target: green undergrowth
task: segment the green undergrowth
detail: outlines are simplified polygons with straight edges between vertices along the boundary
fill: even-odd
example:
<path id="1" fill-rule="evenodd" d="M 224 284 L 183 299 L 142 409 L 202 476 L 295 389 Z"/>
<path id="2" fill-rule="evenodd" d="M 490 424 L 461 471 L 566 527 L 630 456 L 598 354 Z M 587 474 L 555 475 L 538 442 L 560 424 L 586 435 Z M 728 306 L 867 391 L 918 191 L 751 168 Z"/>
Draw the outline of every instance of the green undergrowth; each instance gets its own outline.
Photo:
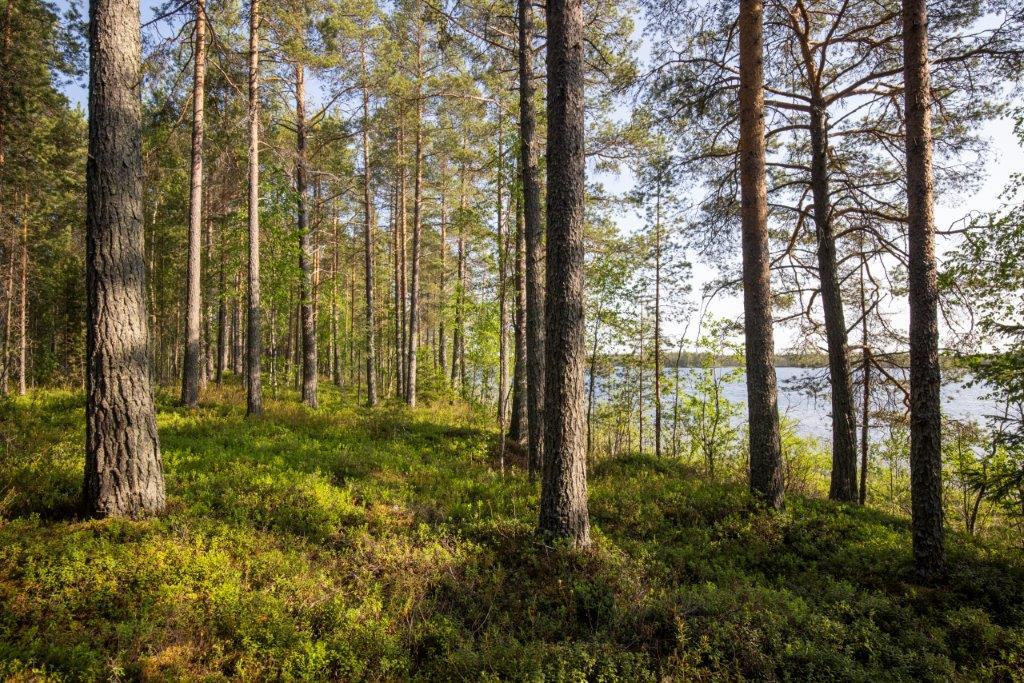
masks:
<path id="1" fill-rule="evenodd" d="M 677 462 L 637 456 L 597 462 L 590 474 L 594 547 L 582 552 L 540 543 L 533 534 L 538 491 L 519 470 L 500 474 L 493 458 L 496 436 L 485 415 L 445 402 L 410 411 L 395 404 L 369 411 L 331 388 L 323 389 L 322 408 L 311 412 L 288 400 L 271 400 L 263 420 L 248 420 L 239 388 L 213 389 L 200 408 L 188 412 L 161 396 L 159 423 L 170 505 L 165 516 L 140 522 L 76 518 L 82 464 L 83 400 L 79 394 L 48 391 L 0 404 L 0 679 L 107 680 L 592 680 L 1012 680 L 1024 677 L 1024 572 L 1020 558 L 952 536 L 948 541 L 951 571 L 941 587 L 922 587 L 911 580 L 908 523 L 878 512 L 791 497 L 783 514 L 754 512 L 742 485 L 703 481 Z"/>

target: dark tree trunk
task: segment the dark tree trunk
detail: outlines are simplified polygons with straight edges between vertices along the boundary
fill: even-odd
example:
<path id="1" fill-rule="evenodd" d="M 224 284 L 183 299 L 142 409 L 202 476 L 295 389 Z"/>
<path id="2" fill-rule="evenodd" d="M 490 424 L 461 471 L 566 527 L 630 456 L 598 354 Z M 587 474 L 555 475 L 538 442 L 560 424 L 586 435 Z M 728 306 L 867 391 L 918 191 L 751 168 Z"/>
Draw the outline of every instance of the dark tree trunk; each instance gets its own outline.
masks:
<path id="1" fill-rule="evenodd" d="M 940 392 L 941 380 L 938 353 L 937 275 L 934 236 L 930 77 L 928 63 L 927 6 L 925 0 L 903 0 L 902 10 L 904 61 L 909 254 L 908 277 L 910 320 L 910 365 L 911 449 L 910 454 L 914 561 L 919 575 L 926 580 L 934 580 L 942 575 L 945 563 L 942 501 Z"/>
<path id="2" fill-rule="evenodd" d="M 362 120 L 363 183 L 364 233 L 364 279 L 365 289 L 366 365 L 367 401 L 368 407 L 375 407 L 377 403 L 376 370 L 377 363 L 376 358 L 374 311 L 373 246 L 373 193 L 371 187 L 371 181 L 369 127 L 370 123 L 369 112 L 369 93 L 368 89 L 364 47 L 361 52 L 361 63 L 363 80 L 362 91 L 362 103 L 363 107 Z"/>
<path id="3" fill-rule="evenodd" d="M 313 308 L 313 267 L 314 253 L 310 230 L 307 223 L 305 150 L 306 145 L 305 96 L 304 69 L 301 63 L 295 65 L 297 153 L 295 175 L 298 200 L 297 213 L 297 225 L 300 241 L 300 268 L 301 272 L 300 287 L 301 333 L 303 362 L 302 371 L 301 395 L 303 403 L 310 407 L 317 408 L 317 347 L 315 318 Z"/>
<path id="4" fill-rule="evenodd" d="M 548 31 L 547 73 L 548 77 L 547 252 L 545 442 L 540 507 L 539 530 L 543 535 L 565 538 L 576 547 L 590 544 L 587 487 L 583 371 L 586 358 L 584 344 L 584 237 L 583 230 L 585 182 L 583 13 L 581 0 L 548 0 L 546 7 Z"/>
<path id="5" fill-rule="evenodd" d="M 191 176 L 189 206 L 188 247 L 186 282 L 186 301 L 185 340 L 181 400 L 185 406 L 193 407 L 197 404 L 205 363 L 203 356 L 201 246 L 203 219 L 203 160 L 206 53 L 205 36 L 206 29 L 205 0 L 196 0 L 194 54 L 193 109 L 191 158 Z"/>
<path id="6" fill-rule="evenodd" d="M 143 244 L 140 73 L 140 23 L 138 0 L 91 0 L 90 11 L 89 150 L 87 168 L 86 280 L 87 294 L 86 399 L 86 459 L 83 492 L 84 511 L 91 516 L 138 516 L 164 511 L 165 491 L 149 368 Z"/>
<path id="7" fill-rule="evenodd" d="M 259 41 L 258 33 L 260 24 L 259 0 L 250 0 L 250 15 L 248 117 L 249 121 L 248 233 L 249 241 L 248 278 L 247 358 L 247 415 L 261 415 L 263 411 L 261 383 L 260 237 L 259 202 Z"/>
<path id="8" fill-rule="evenodd" d="M 515 250 L 515 300 L 514 323 L 515 356 L 513 374 L 512 403 L 511 418 L 508 437 L 513 443 L 521 444 L 528 434 L 527 408 L 527 369 L 528 357 L 525 324 L 526 306 L 525 275 L 525 230 L 521 203 L 517 200 L 516 213 L 517 222 Z"/>
<path id="9" fill-rule="evenodd" d="M 774 348 L 767 221 L 767 193 L 766 189 L 763 69 L 763 6 L 761 0 L 740 0 L 739 28 L 740 42 L 740 154 L 745 348 L 746 352 L 750 459 L 750 487 L 753 494 L 774 509 L 783 505 L 783 484 L 781 446 L 776 391 L 776 378 L 773 360 Z"/>
<path id="10" fill-rule="evenodd" d="M 827 165 L 828 148 L 825 103 L 819 98 L 815 98 L 811 105 L 810 123 L 811 143 L 811 185 L 813 194 L 821 297 L 825 323 L 830 375 L 832 418 L 832 468 L 829 498 L 836 501 L 853 502 L 857 501 L 857 480 L 856 423 L 851 374 L 848 355 L 848 341 L 839 280 Z"/>
<path id="11" fill-rule="evenodd" d="M 27 294 L 29 260 L 28 259 L 28 229 L 27 202 L 24 201 L 20 219 L 21 227 L 20 252 L 21 256 L 20 277 L 20 320 L 19 351 L 18 394 L 24 396 L 27 392 L 27 361 L 28 353 L 27 320 L 28 299 Z"/>
<path id="12" fill-rule="evenodd" d="M 544 324 L 543 243 L 534 102 L 533 57 L 532 49 L 533 35 L 532 10 L 530 0 L 518 0 L 518 19 L 519 41 L 518 51 L 520 111 L 520 149 L 525 232 L 526 268 L 526 330 L 527 346 L 530 350 L 527 361 L 528 455 L 528 468 L 531 481 L 540 473 L 543 452 L 544 416 Z"/>

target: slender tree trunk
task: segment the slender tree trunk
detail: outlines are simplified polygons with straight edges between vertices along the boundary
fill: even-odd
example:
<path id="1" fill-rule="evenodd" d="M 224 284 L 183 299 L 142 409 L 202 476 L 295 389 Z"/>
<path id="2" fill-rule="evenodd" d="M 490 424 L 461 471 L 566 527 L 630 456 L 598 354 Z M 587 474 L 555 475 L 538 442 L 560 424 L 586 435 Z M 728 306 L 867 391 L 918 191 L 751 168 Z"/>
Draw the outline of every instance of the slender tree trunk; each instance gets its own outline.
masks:
<path id="1" fill-rule="evenodd" d="M 15 256 L 12 239 L 9 257 L 8 275 L 7 279 L 5 311 L 4 318 L 3 363 L 0 376 L 0 394 L 6 395 L 9 391 L 11 330 L 13 319 Z"/>
<path id="2" fill-rule="evenodd" d="M 920 576 L 928 581 L 943 575 L 945 565 L 942 498 L 941 452 L 941 427 L 939 345 L 937 302 L 938 296 L 934 235 L 930 74 L 928 64 L 927 5 L 925 0 L 903 0 L 902 11 L 904 62 L 909 254 L 908 277 L 910 320 L 910 404 L 911 409 L 910 448 L 913 543 L 915 566 Z"/>
<path id="3" fill-rule="evenodd" d="M 371 183 L 369 128 L 370 124 L 369 111 L 369 94 L 366 69 L 365 44 L 361 50 L 361 65 L 363 81 L 362 88 L 362 142 L 363 164 L 364 256 L 366 362 L 367 403 L 369 407 L 375 407 L 377 403 L 376 371 L 377 367 L 376 349 L 375 345 L 373 255 L 373 195 Z"/>
<path id="4" fill-rule="evenodd" d="M 94 516 L 137 516 L 164 511 L 165 489 L 149 371 L 142 205 L 141 108 L 139 91 L 141 51 L 139 7 L 137 0 L 91 0 L 90 9 L 89 151 L 87 165 L 86 285 L 87 296 L 86 395 L 86 456 L 83 496 L 85 513 Z"/>
<path id="5" fill-rule="evenodd" d="M 300 289 L 301 332 L 303 359 L 302 368 L 302 401 L 309 407 L 316 408 L 318 404 L 317 397 L 317 346 L 315 317 L 313 307 L 313 267 L 314 255 L 311 232 L 307 223 L 306 190 L 306 134 L 304 66 L 298 62 L 295 66 L 296 92 L 296 108 L 297 156 L 295 173 L 298 204 L 297 225 L 300 238 L 300 268 L 301 272 Z"/>
<path id="6" fill-rule="evenodd" d="M 198 401 L 205 361 L 203 357 L 201 247 L 203 220 L 203 157 L 206 50 L 205 39 L 206 27 L 205 0 L 196 0 L 195 21 L 193 103 L 191 166 L 191 175 L 189 207 L 186 308 L 184 359 L 181 400 L 186 407 L 194 407 Z"/>
<path id="7" fill-rule="evenodd" d="M 260 23 L 259 0 L 250 1 L 249 73 L 248 111 L 249 129 L 248 226 L 249 230 L 247 347 L 247 415 L 261 415 L 263 411 L 262 402 L 261 370 L 260 246 L 259 195 L 259 29 Z"/>
<path id="8" fill-rule="evenodd" d="M 863 384 L 862 389 L 862 411 L 860 444 L 861 454 L 861 461 L 858 503 L 862 506 L 866 504 L 870 427 L 871 365 L 871 354 L 869 346 L 868 325 L 867 319 L 868 309 L 865 293 L 865 279 L 866 257 L 862 254 L 860 274 L 861 331 Z"/>
<path id="9" fill-rule="evenodd" d="M 583 13 L 581 0 L 547 0 L 548 51 L 547 62 L 548 83 L 547 251 L 545 443 L 540 506 L 539 529 L 543 535 L 566 538 L 573 546 L 586 546 L 590 542 L 587 489 L 583 371 L 586 356 L 584 345 L 584 239 L 583 228 L 585 183 Z"/>
<path id="10" fill-rule="evenodd" d="M 336 209 L 332 215 L 333 227 L 332 278 L 331 335 L 333 340 L 332 351 L 332 380 L 336 387 L 342 387 L 341 353 L 339 312 L 338 299 L 339 295 L 338 286 L 338 278 L 340 271 L 340 223 Z"/>
<path id="11" fill-rule="evenodd" d="M 438 322 L 437 334 L 438 352 L 438 363 L 440 367 L 440 376 L 444 379 L 447 375 L 448 358 L 446 346 L 446 313 L 445 308 L 447 296 L 447 274 L 446 270 L 447 234 L 448 221 L 446 195 L 447 159 L 442 158 L 440 164 L 441 177 L 440 198 L 439 270 L 438 281 L 439 300 L 437 308 Z"/>
<path id="12" fill-rule="evenodd" d="M 398 269 L 397 273 L 399 290 L 398 297 L 398 308 L 399 345 L 398 362 L 399 367 L 398 398 L 405 398 L 405 383 L 407 379 L 406 349 L 408 344 L 407 333 L 408 312 L 407 307 L 408 295 L 406 278 L 407 270 L 406 258 L 407 254 L 407 239 L 406 235 L 407 225 L 406 187 L 404 145 L 404 121 L 400 112 L 400 120 L 398 130 L 397 148 L 398 162 L 397 166 L 398 176 Z"/>
<path id="13" fill-rule="evenodd" d="M 644 376 L 643 369 L 644 361 L 643 308 L 641 304 L 639 315 L 638 326 L 638 356 L 637 360 L 638 418 L 638 450 L 642 455 L 644 446 L 644 403 L 643 384 Z"/>
<path id="14" fill-rule="evenodd" d="M 589 372 L 588 399 L 587 404 L 587 452 L 588 456 L 592 454 L 593 440 L 593 412 L 595 405 L 595 396 L 596 378 L 598 355 L 598 346 L 601 310 L 598 310 L 594 318 L 594 328 L 591 352 Z"/>
<path id="15" fill-rule="evenodd" d="M 739 26 L 740 56 L 740 156 L 745 346 L 746 350 L 750 462 L 750 486 L 752 493 L 774 509 L 783 505 L 783 487 L 781 445 L 776 393 L 776 378 L 773 360 L 774 349 L 767 221 L 767 195 L 765 173 L 764 89 L 763 78 L 763 6 L 761 0 L 740 0 Z"/>
<path id="16" fill-rule="evenodd" d="M 662 184 L 659 176 L 656 201 L 655 242 L 655 290 L 654 313 L 653 349 L 654 363 L 654 427 L 655 455 L 660 458 L 662 454 L 662 414 L 661 391 L 661 296 L 662 246 L 661 221 L 661 200 Z"/>
<path id="17" fill-rule="evenodd" d="M 528 433 L 527 408 L 527 346 L 525 325 L 526 305 L 525 276 L 525 229 L 521 202 L 517 197 L 516 206 L 515 277 L 515 300 L 514 323 L 515 359 L 513 373 L 513 387 L 511 419 L 509 433 L 509 439 L 518 445 L 526 439 Z"/>
<path id="18" fill-rule="evenodd" d="M 411 407 L 416 406 L 417 374 L 417 352 L 419 339 L 420 285 L 420 268 L 422 220 L 422 169 L 423 159 L 422 136 L 422 42 L 422 24 L 417 28 L 417 58 L 416 62 L 417 76 L 415 137 L 415 168 L 411 275 L 406 392 L 406 402 Z"/>
<path id="19" fill-rule="evenodd" d="M 848 342 L 838 272 L 827 164 L 827 127 L 824 102 L 817 98 L 811 105 L 811 135 L 812 157 L 811 170 L 822 308 L 824 312 L 830 374 L 832 417 L 832 469 L 829 498 L 833 500 L 851 502 L 857 501 L 857 485 L 856 420 L 848 353 Z"/>
<path id="20" fill-rule="evenodd" d="M 223 381 L 223 376 L 228 364 L 228 323 L 226 293 L 226 249 L 221 235 L 219 273 L 218 312 L 217 337 L 217 357 L 215 381 L 220 386 Z"/>
<path id="21" fill-rule="evenodd" d="M 20 248 L 21 256 L 20 279 L 20 333 L 19 337 L 20 347 L 19 358 L 18 391 L 23 397 L 27 392 L 27 364 L 28 350 L 27 327 L 27 316 L 28 304 L 27 293 L 29 260 L 28 259 L 28 229 L 27 200 L 23 205 L 21 216 L 21 231 Z"/>
<path id="22" fill-rule="evenodd" d="M 527 346 L 530 350 L 527 361 L 528 425 L 528 471 L 532 482 L 540 472 L 543 452 L 545 376 L 544 326 L 543 241 L 534 100 L 535 90 L 533 75 L 533 22 L 531 0 L 518 0 L 518 58 L 520 113 L 519 131 L 525 229 L 526 269 L 526 294 L 527 300 L 526 323 Z"/>
<path id="23" fill-rule="evenodd" d="M 504 154 L 502 132 L 501 111 L 498 107 L 497 164 L 496 191 L 497 199 L 496 220 L 498 279 L 499 319 L 499 344 L 498 421 L 499 429 L 504 430 L 507 423 L 508 383 L 508 343 L 507 269 L 507 254 L 503 207 L 503 183 L 504 179 L 503 158 Z"/>

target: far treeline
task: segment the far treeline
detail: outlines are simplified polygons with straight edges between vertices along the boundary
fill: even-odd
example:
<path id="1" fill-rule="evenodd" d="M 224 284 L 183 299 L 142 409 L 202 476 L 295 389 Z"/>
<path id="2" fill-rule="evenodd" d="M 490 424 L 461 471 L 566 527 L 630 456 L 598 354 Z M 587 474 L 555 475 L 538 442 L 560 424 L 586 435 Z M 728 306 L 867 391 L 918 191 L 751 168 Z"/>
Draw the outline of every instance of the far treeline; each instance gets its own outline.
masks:
<path id="1" fill-rule="evenodd" d="M 83 513 L 98 517 L 155 515 L 167 505 L 153 391 L 171 386 L 186 408 L 200 404 L 209 386 L 239 378 L 252 420 L 260 420 L 265 399 L 297 393 L 310 410 L 318 409 L 318 386 L 333 382 L 366 406 L 461 400 L 492 410 L 505 448 L 520 449 L 540 489 L 538 533 L 588 545 L 587 459 L 631 451 L 698 460 L 711 476 L 733 467 L 764 508 L 779 509 L 794 486 L 798 439 L 778 411 L 776 365 L 826 367 L 832 442 L 818 446 L 832 501 L 862 505 L 876 497 L 913 520 L 913 560 L 922 579 L 942 577 L 949 516 L 973 534 L 980 516 L 1012 536 L 1024 513 L 1024 317 L 1024 214 L 1014 179 L 1001 205 L 952 225 L 937 225 L 934 206 L 978 188 L 993 155 L 984 126 L 1018 116 L 1024 47 L 1024 8 L 1017 1 L 677 0 L 499 1 L 377 0 L 190 0 L 167 3 L 141 18 L 138 0 L 90 0 L 87 19 L 43 0 L 0 0 L 0 389 L 5 395 L 56 386 L 83 388 L 87 399 Z M 988 387 L 1002 414 L 967 425 L 942 419 L 940 359 L 954 357 Z M 691 262 L 699 259 L 718 270 L 704 297 L 742 295 L 743 320 L 721 320 L 691 305 Z M 724 398 L 713 365 L 741 367 L 747 388 L 746 422 Z M 72 105 L 64 92 L 75 80 L 88 80 L 88 111 Z M 785 328 L 799 353 L 775 353 L 778 329 Z M 609 173 L 636 179 L 625 192 L 602 185 Z M 623 229 L 623 206 L 643 219 L 637 230 Z M 701 367 L 698 373 L 663 372 L 674 365 Z M 666 331 L 701 329 L 695 340 Z"/>

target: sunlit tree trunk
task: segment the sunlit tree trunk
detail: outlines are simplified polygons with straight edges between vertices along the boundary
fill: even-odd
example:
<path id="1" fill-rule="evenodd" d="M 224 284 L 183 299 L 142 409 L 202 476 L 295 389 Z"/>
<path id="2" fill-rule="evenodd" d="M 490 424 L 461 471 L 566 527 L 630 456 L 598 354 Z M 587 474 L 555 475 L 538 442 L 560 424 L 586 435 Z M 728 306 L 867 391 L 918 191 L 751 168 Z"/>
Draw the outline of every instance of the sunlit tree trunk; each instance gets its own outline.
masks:
<path id="1" fill-rule="evenodd" d="M 369 92 L 367 80 L 365 46 L 361 50 L 362 92 L 362 120 L 363 188 L 363 203 L 365 310 L 367 404 L 371 407 L 377 406 L 376 370 L 377 362 L 375 339 L 374 306 L 373 295 L 374 291 L 373 262 L 373 193 L 371 187 L 371 178 L 369 128 L 370 124 L 369 109 Z"/>
<path id="2" fill-rule="evenodd" d="M 411 407 L 416 406 L 417 378 L 417 356 L 420 319 L 420 268 L 422 221 L 422 168 L 423 162 L 422 117 L 423 110 L 422 97 L 422 23 L 417 27 L 417 47 L 416 70 L 417 81 L 416 100 L 414 192 L 412 248 L 410 282 L 410 303 L 407 358 L 406 403 Z"/>
<path id="3" fill-rule="evenodd" d="M 910 451 L 913 545 L 915 567 L 922 578 L 933 581 L 945 572 L 941 460 L 941 423 L 938 315 L 937 308 L 938 294 L 934 234 L 930 73 L 928 64 L 927 5 L 925 0 L 903 0 L 902 9 L 904 59 L 909 254 L 908 279 L 910 319 Z"/>
<path id="4" fill-rule="evenodd" d="M 260 258 L 259 183 L 259 29 L 260 25 L 259 0 L 251 0 L 250 8 L 248 112 L 249 133 L 248 174 L 248 274 L 247 358 L 247 415 L 262 415 L 261 358 Z"/>
<path id="5" fill-rule="evenodd" d="M 142 223 L 141 105 L 138 86 L 141 76 L 141 38 L 138 0 L 91 0 L 90 9 L 89 153 L 87 162 L 86 263 L 87 318 L 86 369 L 86 450 L 83 498 L 85 513 L 94 516 L 136 516 L 162 512 L 165 506 L 164 481 L 149 368 Z"/>
<path id="6" fill-rule="evenodd" d="M 540 506 L 539 531 L 546 536 L 565 538 L 573 546 L 585 546 L 590 543 L 585 442 L 585 407 L 583 390 L 584 342 L 584 195 L 585 191 L 583 10 L 581 0 L 548 0 L 546 6 L 548 33 L 547 72 L 548 76 L 547 241 L 545 441 Z"/>
<path id="7" fill-rule="evenodd" d="M 196 0 L 195 21 L 192 136 L 191 159 L 191 176 L 189 202 L 188 247 L 186 282 L 186 305 L 184 361 L 182 383 L 181 402 L 188 407 L 194 407 L 198 401 L 205 361 L 203 357 L 201 246 L 203 219 L 203 154 L 206 54 L 205 35 L 206 29 L 205 0 Z"/>
<path id="8" fill-rule="evenodd" d="M 750 448 L 750 486 L 752 493 L 773 508 L 781 508 L 783 501 L 782 458 L 776 392 L 776 378 L 773 360 L 774 349 L 767 220 L 767 195 L 765 173 L 764 87 L 763 78 L 763 6 L 761 0 L 740 0 L 739 25 L 740 67 L 740 90 L 739 94 L 741 203 L 745 344 Z"/>
<path id="9" fill-rule="evenodd" d="M 314 251 L 307 219 L 306 160 L 305 76 L 303 65 L 298 62 L 295 66 L 297 153 L 295 173 L 296 189 L 298 200 L 297 221 L 300 243 L 300 296 L 302 363 L 301 395 L 303 403 L 310 407 L 317 408 L 317 346 L 315 316 L 313 308 L 313 272 Z"/>

